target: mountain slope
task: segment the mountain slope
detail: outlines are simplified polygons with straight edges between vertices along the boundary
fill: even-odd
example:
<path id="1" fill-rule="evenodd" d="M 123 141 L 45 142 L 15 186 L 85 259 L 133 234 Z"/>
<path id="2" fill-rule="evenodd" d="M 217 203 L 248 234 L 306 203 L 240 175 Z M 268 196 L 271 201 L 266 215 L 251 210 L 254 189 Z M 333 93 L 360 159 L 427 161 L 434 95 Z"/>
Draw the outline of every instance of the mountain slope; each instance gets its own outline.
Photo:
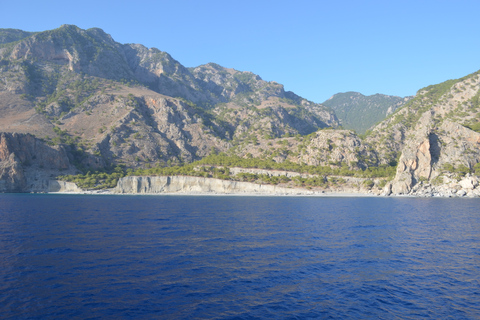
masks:
<path id="1" fill-rule="evenodd" d="M 412 97 L 407 97 L 403 98 L 399 97 L 380 94 L 365 96 L 357 92 L 347 92 L 345 93 L 339 93 L 334 95 L 322 104 L 334 110 L 341 123 L 343 128 L 355 130 L 358 134 L 363 134 L 374 125 L 378 123 L 399 108 L 409 101 Z"/>
<path id="2" fill-rule="evenodd" d="M 226 68 L 213 63 L 187 69 L 167 53 L 137 44 L 119 44 L 100 29 L 83 30 L 71 25 L 65 25 L 57 29 L 33 34 L 7 28 L 0 31 L 0 124 L 3 147 L 0 151 L 0 191 L 36 191 L 48 183 L 41 182 L 63 173 L 85 172 L 99 170 L 120 172 L 184 164 L 216 154 L 222 159 L 228 157 L 266 164 L 285 164 L 285 168 L 311 171 L 316 174 L 312 181 L 315 187 L 335 184 L 335 190 L 340 190 L 347 179 L 326 176 L 334 174 L 351 176 L 349 188 L 376 188 L 377 192 L 386 184 L 386 193 L 405 194 L 480 195 L 477 188 L 480 171 L 480 130 L 480 76 L 478 72 L 457 80 L 451 80 L 419 90 L 417 95 L 373 128 L 363 140 L 352 130 L 336 130 L 340 123 L 334 111 L 325 105 L 314 103 L 285 90 L 281 84 L 262 80 L 257 74 Z M 360 124 L 366 126 L 363 120 L 373 121 L 367 110 L 379 115 L 403 103 L 406 99 L 379 95 L 366 97 L 356 93 L 335 95 L 330 101 L 351 116 L 360 110 L 367 114 Z M 54 166 L 46 165 L 45 158 L 35 156 L 36 151 L 48 154 Z M 396 169 L 396 177 L 387 185 L 387 180 Z M 358 179 L 379 178 L 376 182 Z"/>
<path id="3" fill-rule="evenodd" d="M 119 44 L 103 31 L 96 28 L 84 30 L 72 25 L 65 25 L 57 29 L 35 33 L 29 33 L 8 29 L 1 30 L 5 43 L 0 48 L 0 106 L 2 131 L 30 133 L 53 144 L 69 144 L 73 150 L 81 150 L 86 156 L 79 160 L 81 167 L 97 168 L 122 164 L 132 167 L 173 162 L 188 162 L 203 157 L 213 150 L 226 151 L 234 145 L 253 138 L 280 137 L 286 134 L 309 134 L 321 128 L 339 125 L 335 115 L 329 108 L 306 100 L 290 92 L 285 92 L 281 84 L 265 81 L 250 72 L 242 72 L 212 64 L 187 69 L 168 54 L 157 49 L 135 44 Z"/>
<path id="4" fill-rule="evenodd" d="M 16 29 L 0 29 L 0 45 L 5 43 L 9 43 L 21 40 L 34 34 L 34 32 L 28 32 Z"/>
<path id="5" fill-rule="evenodd" d="M 462 179 L 470 179 L 469 175 L 475 173 L 480 161 L 480 133 L 470 130 L 480 128 L 479 120 L 480 110 L 480 72 L 476 72 L 460 79 L 451 80 L 419 90 L 416 96 L 402 108 L 374 128 L 367 138 L 367 143 L 374 146 L 383 161 L 398 162 L 397 173 L 392 185 L 392 193 L 410 193 L 416 190 L 435 189 L 435 185 L 461 189 L 458 183 Z M 471 178 L 473 182 L 477 178 Z"/>

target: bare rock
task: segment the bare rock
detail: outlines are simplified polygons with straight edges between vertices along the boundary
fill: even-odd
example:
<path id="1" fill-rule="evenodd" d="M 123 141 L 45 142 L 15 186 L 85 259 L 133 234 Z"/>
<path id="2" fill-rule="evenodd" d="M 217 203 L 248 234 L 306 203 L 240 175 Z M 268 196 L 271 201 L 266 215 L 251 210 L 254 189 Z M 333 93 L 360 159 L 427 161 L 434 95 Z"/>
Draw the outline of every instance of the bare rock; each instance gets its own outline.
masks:
<path id="1" fill-rule="evenodd" d="M 62 170 L 67 171 L 71 168 L 67 153 L 64 148 L 60 146 L 54 147 L 49 146 L 42 141 L 37 139 L 31 135 L 26 134 L 8 133 L 0 133 L 0 191 L 5 192 L 21 192 L 30 191 L 32 187 L 36 191 L 43 188 L 38 187 L 39 184 L 46 186 L 45 179 L 39 179 L 38 175 L 50 176 L 53 173 L 57 174 Z"/>

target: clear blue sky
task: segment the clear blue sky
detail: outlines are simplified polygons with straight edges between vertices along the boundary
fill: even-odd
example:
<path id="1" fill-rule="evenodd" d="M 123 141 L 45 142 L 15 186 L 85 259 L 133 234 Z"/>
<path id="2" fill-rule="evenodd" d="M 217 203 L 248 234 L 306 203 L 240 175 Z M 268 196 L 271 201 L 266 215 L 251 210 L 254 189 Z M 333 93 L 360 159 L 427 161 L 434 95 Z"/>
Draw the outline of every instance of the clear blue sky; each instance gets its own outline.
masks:
<path id="1" fill-rule="evenodd" d="M 268 1 L 264 0 L 222 1 L 211 0 L 137 1 L 25 1 L 21 0 L 11 1 L 0 0 L 0 28 L 14 28 L 29 31 L 42 31 L 57 28 L 63 24 L 73 24 L 84 29 L 100 27 L 119 43 L 138 43 L 167 52 L 185 66 L 192 67 L 211 62 L 242 71 L 250 71 L 269 81 L 278 81 L 287 89 L 315 102 L 322 102 L 337 92 L 357 91 L 367 95 L 378 93 L 403 96 L 412 95 L 420 88 L 469 74 L 480 69 L 480 1 L 476 0 L 438 0 L 372 1 L 322 0 Z"/>

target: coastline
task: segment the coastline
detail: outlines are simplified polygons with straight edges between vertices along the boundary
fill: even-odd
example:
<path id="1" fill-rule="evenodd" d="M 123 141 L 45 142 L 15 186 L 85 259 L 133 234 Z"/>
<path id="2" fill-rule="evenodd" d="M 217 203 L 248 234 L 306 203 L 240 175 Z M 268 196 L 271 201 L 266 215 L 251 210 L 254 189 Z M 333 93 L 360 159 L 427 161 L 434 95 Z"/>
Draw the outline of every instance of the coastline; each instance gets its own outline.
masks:
<path id="1" fill-rule="evenodd" d="M 429 199 L 433 198 L 438 199 L 478 199 L 478 196 L 452 196 L 429 194 L 431 195 L 401 194 L 393 194 L 387 195 L 383 194 L 342 192 L 329 192 L 309 194 L 304 194 L 300 193 L 296 194 L 286 194 L 278 193 L 266 194 L 244 193 L 207 193 L 187 192 L 165 193 L 124 193 L 120 194 L 105 190 L 95 191 L 86 190 L 81 192 L 31 192 L 31 194 L 62 195 L 76 195 L 105 196 L 172 196 L 203 197 L 293 197 L 306 197 L 329 198 L 420 198 Z"/>
<path id="2" fill-rule="evenodd" d="M 149 193 L 117 193 L 106 190 L 92 191 L 86 190 L 81 192 L 44 192 L 44 194 L 49 194 L 56 195 L 54 194 L 77 195 L 103 195 L 126 196 L 224 196 L 247 197 L 384 197 L 388 198 L 389 196 L 364 193 L 360 193 L 344 192 L 346 193 L 336 192 L 300 193 L 293 194 L 277 193 L 266 194 L 266 193 L 261 194 L 257 193 L 223 193 L 207 192 L 203 193 L 197 192 L 193 192 Z M 410 197 L 407 195 L 399 195 L 399 197 Z"/>
<path id="3" fill-rule="evenodd" d="M 120 179 L 115 188 L 96 190 L 85 190 L 78 187 L 75 183 L 55 180 L 48 181 L 48 190 L 39 193 L 58 194 L 106 195 L 142 195 L 153 196 L 157 195 L 174 196 L 242 196 L 301 197 L 371 197 L 386 196 L 386 194 L 375 193 L 371 191 L 362 192 L 350 189 L 343 191 L 335 190 L 315 189 L 259 184 L 248 182 L 231 181 L 212 178 L 204 178 L 184 176 L 131 176 Z"/>
<path id="4" fill-rule="evenodd" d="M 130 176 L 119 179 L 116 188 L 97 190 L 85 190 L 78 187 L 75 183 L 57 180 L 51 180 L 43 184 L 44 188 L 40 189 L 27 190 L 27 193 L 100 195 L 147 195 L 184 196 L 240 196 L 289 197 L 379 197 L 452 198 L 480 198 L 480 188 L 461 188 L 433 187 L 427 184 L 420 184 L 408 193 L 392 193 L 390 183 L 382 189 L 376 188 L 368 189 L 349 186 L 337 186 L 333 189 L 310 188 L 311 189 L 281 185 L 271 185 L 210 178 L 183 176 Z"/>

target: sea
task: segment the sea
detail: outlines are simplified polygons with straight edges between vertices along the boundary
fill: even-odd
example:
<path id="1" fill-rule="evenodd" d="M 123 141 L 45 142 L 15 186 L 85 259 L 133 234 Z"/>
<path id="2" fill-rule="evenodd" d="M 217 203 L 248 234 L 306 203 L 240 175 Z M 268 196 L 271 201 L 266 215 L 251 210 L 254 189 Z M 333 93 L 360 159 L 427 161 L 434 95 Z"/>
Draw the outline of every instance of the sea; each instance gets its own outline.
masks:
<path id="1" fill-rule="evenodd" d="M 480 199 L 397 198 L 371 197 L 154 196 L 18 194 L 0 194 L 0 319 L 480 319 Z"/>

